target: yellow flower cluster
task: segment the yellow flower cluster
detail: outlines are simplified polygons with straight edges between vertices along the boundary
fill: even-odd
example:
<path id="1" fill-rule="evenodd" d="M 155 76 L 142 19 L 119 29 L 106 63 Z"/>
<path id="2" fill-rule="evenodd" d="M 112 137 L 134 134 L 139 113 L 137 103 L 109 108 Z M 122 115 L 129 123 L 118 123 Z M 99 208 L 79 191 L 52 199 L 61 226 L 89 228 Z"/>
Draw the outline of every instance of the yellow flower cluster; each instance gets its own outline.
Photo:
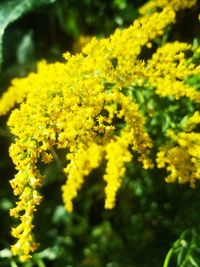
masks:
<path id="1" fill-rule="evenodd" d="M 16 167 L 17 173 L 11 183 L 14 193 L 20 199 L 11 211 L 11 215 L 20 219 L 20 225 L 13 229 L 11 234 L 19 240 L 12 247 L 13 254 L 20 256 L 21 260 L 27 260 L 37 246 L 32 233 L 34 213 L 41 200 L 38 190 L 44 178 L 38 169 L 38 163 L 43 162 L 47 164 L 54 159 L 54 150 L 65 149 L 68 166 L 63 170 L 67 177 L 67 181 L 62 187 L 62 194 L 66 209 L 71 212 L 73 208 L 73 201 L 81 187 L 86 176 L 90 174 L 92 170 L 99 167 L 103 159 L 106 163 L 104 178 L 106 182 L 105 195 L 105 208 L 110 209 L 114 207 L 116 195 L 126 171 L 125 165 L 132 160 L 132 155 L 135 151 L 144 169 L 151 168 L 152 164 L 149 155 L 152 145 L 152 141 L 145 129 L 145 120 L 133 98 L 132 94 L 124 93 L 123 89 L 131 87 L 133 91 L 134 85 L 154 87 L 156 93 L 162 96 L 172 95 L 178 98 L 185 96 L 198 102 L 200 98 L 199 92 L 185 83 L 184 78 L 198 73 L 199 67 L 186 61 L 184 51 L 191 49 L 188 44 L 177 42 L 165 45 L 157 50 L 151 59 L 145 62 L 138 58 L 144 46 L 150 47 L 155 37 L 163 35 L 165 27 L 175 22 L 175 12 L 170 4 L 161 11 L 139 18 L 128 29 L 118 30 L 109 38 L 98 40 L 94 38 L 77 55 L 63 54 L 66 62 L 49 64 L 43 61 L 38 64 L 37 72 L 22 79 L 15 79 L 10 87 L 0 100 L 0 115 L 4 115 L 17 104 L 21 104 L 12 111 L 8 123 L 12 133 L 15 137 L 15 143 L 11 145 L 10 154 Z M 199 137 L 195 134 L 180 134 L 177 147 L 164 148 L 158 155 L 158 163 L 159 167 L 167 166 L 168 170 L 174 174 L 167 179 L 173 181 L 178 177 L 181 181 L 192 181 L 198 177 L 199 170 L 197 160 L 198 141 L 192 151 L 189 147 L 194 138 Z M 184 7 L 190 7 L 189 1 L 184 1 Z M 173 162 L 174 154 L 178 155 L 177 160 Z M 188 178 L 192 170 L 194 177 Z M 180 141 L 186 140 L 185 146 Z M 179 162 L 182 156 L 183 161 Z"/>
<path id="2" fill-rule="evenodd" d="M 142 15 L 147 14 L 150 12 L 151 13 L 155 11 L 159 8 L 162 8 L 166 6 L 167 5 L 173 9 L 177 11 L 181 10 L 182 9 L 190 8 L 196 4 L 197 2 L 197 0 L 154 0 L 147 2 L 145 5 L 140 8 L 140 10 L 139 10 Z"/>
<path id="3" fill-rule="evenodd" d="M 0 104 L 0 115 L 6 114 L 17 103 L 22 103 L 31 94 L 40 94 L 41 85 L 43 82 L 46 88 L 51 87 L 52 82 L 57 83 L 55 90 L 59 88 L 59 86 L 73 89 L 78 94 L 83 92 L 85 87 L 93 87 L 94 95 L 104 90 L 103 80 L 107 83 L 112 83 L 114 87 L 119 88 L 129 85 L 133 82 L 133 76 L 136 83 L 142 82 L 145 78 L 142 72 L 143 63 L 137 59 L 143 46 L 150 44 L 155 37 L 163 34 L 166 27 L 168 25 L 175 22 L 175 12 L 169 8 L 165 8 L 161 13 L 156 13 L 146 17 L 142 17 L 135 21 L 134 24 L 127 29 L 123 30 L 116 30 L 116 32 L 107 39 L 98 40 L 94 38 L 84 47 L 82 53 L 72 56 L 67 53 L 63 56 L 69 61 L 67 65 L 59 63 L 52 64 L 47 67 L 45 62 L 39 63 L 38 67 L 37 74 L 32 73 L 26 78 L 13 80 L 12 85 L 4 95 L 2 96 Z M 84 87 L 80 86 L 84 78 Z M 32 89 L 34 88 L 40 88 L 38 91 Z M 67 80 L 66 74 L 71 78 Z"/>
<path id="4" fill-rule="evenodd" d="M 115 201 L 115 196 L 118 189 L 120 188 L 121 184 L 121 177 L 123 177 L 125 173 L 125 168 L 124 163 L 127 162 L 131 161 L 132 157 L 131 153 L 128 150 L 129 140 L 132 139 L 132 134 L 128 133 L 123 133 L 121 137 L 117 138 L 117 140 L 113 140 L 107 144 L 106 149 L 105 147 L 106 153 L 106 160 L 108 161 L 106 169 L 106 174 L 104 175 L 104 179 L 107 183 L 107 185 L 105 189 L 105 192 L 107 196 L 105 204 L 105 208 L 110 209 L 112 209 L 114 205 Z"/>
<path id="5" fill-rule="evenodd" d="M 185 79 L 187 77 L 198 74 L 200 73 L 200 66 L 193 63 L 187 61 L 185 53 L 191 49 L 191 45 L 181 42 L 176 41 L 172 43 L 167 43 L 161 47 L 160 46 L 149 61 L 148 59 L 147 65 L 145 71 L 147 78 L 150 83 L 155 89 L 156 93 L 163 97 L 168 96 L 174 96 L 177 100 L 181 97 L 185 96 L 195 102 L 200 102 L 200 92 L 193 87 L 186 84 Z"/>
<path id="6" fill-rule="evenodd" d="M 102 116 L 101 114 L 96 118 L 98 122 L 97 124 L 92 126 L 96 133 L 103 134 L 102 138 L 91 132 L 89 134 L 84 142 L 80 141 L 74 147 L 73 143 L 70 147 L 70 152 L 67 156 L 67 160 L 71 161 L 64 170 L 68 178 L 65 185 L 62 187 L 63 195 L 63 199 L 67 210 L 71 212 L 73 208 L 72 201 L 77 194 L 77 192 L 81 187 L 83 183 L 83 178 L 88 175 L 91 171 L 99 166 L 104 156 L 107 161 L 106 173 L 104 178 L 107 183 L 107 186 L 105 190 L 106 197 L 105 208 L 110 209 L 114 207 L 115 201 L 115 197 L 121 183 L 121 178 L 123 177 L 125 170 L 125 163 L 132 160 L 131 154 L 128 147 L 131 146 L 133 151 L 137 151 L 140 155 L 137 159 L 142 162 L 144 168 L 149 168 L 153 166 L 148 156 L 151 146 L 152 146 L 151 141 L 147 133 L 145 133 L 143 127 L 144 121 L 142 117 L 138 112 L 138 106 L 131 101 L 121 93 L 117 92 L 106 95 L 104 101 L 105 105 L 104 108 L 108 113 L 107 117 Z M 115 126 L 113 122 L 116 118 L 120 119 L 126 123 L 126 127 L 120 133 L 120 135 L 115 134 Z M 81 123 L 81 129 L 86 129 L 86 124 L 85 127 Z M 117 107 L 120 103 L 121 109 Z M 91 141 L 96 139 L 96 143 Z M 71 125 L 71 129 L 73 129 L 73 125 Z M 79 127 L 81 122 L 79 120 Z"/>
<path id="7" fill-rule="evenodd" d="M 11 216 L 15 217 L 20 219 L 20 224 L 16 227 L 12 229 L 12 235 L 19 240 L 12 247 L 13 255 L 20 255 L 20 259 L 23 261 L 30 259 L 30 253 L 34 251 L 38 246 L 35 241 L 32 233 L 33 225 L 33 215 L 37 207 L 40 203 L 41 197 L 36 189 L 41 185 L 43 178 L 40 174 L 34 162 L 35 158 L 34 151 L 28 151 L 32 154 L 26 155 L 27 152 L 25 147 L 18 142 L 18 143 L 11 145 L 10 150 L 10 155 L 16 164 L 16 168 L 18 171 L 14 179 L 11 180 L 10 183 L 13 189 L 14 194 L 19 197 L 16 207 L 11 209 L 10 212 Z"/>
<path id="8" fill-rule="evenodd" d="M 195 181 L 200 179 L 200 133 L 191 132 L 190 133 L 181 132 L 177 134 L 171 131 L 167 134 L 169 134 L 175 145 L 171 145 L 161 148 L 160 152 L 158 152 L 157 157 L 157 164 L 159 168 L 167 167 L 165 168 L 170 174 L 166 178 L 166 182 L 175 182 L 177 179 L 179 183 L 184 183 L 189 182 L 192 188 L 195 186 Z"/>
<path id="9" fill-rule="evenodd" d="M 79 147 L 74 148 L 74 151 L 67 155 L 67 159 L 71 161 L 70 162 L 66 168 L 65 167 L 64 171 L 67 175 L 68 178 L 65 185 L 62 186 L 63 196 L 63 200 L 66 208 L 70 213 L 73 209 L 73 206 L 72 201 L 76 196 L 78 191 L 82 185 L 84 181 L 84 177 L 88 175 L 91 171 L 99 166 L 102 159 L 103 154 L 102 147 L 96 143 L 87 144 L 87 146 L 86 146 L 82 143 L 77 146 Z"/>

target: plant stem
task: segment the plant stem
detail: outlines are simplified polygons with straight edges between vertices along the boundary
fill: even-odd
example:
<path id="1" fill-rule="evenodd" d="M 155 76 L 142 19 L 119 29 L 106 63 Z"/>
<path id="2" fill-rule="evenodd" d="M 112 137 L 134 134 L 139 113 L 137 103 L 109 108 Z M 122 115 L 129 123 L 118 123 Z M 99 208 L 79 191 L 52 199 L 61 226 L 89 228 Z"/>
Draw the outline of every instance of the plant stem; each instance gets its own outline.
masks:
<path id="1" fill-rule="evenodd" d="M 168 252 L 165 258 L 164 264 L 163 267 L 168 267 L 169 263 L 170 260 L 173 253 L 173 248 L 171 248 Z"/>

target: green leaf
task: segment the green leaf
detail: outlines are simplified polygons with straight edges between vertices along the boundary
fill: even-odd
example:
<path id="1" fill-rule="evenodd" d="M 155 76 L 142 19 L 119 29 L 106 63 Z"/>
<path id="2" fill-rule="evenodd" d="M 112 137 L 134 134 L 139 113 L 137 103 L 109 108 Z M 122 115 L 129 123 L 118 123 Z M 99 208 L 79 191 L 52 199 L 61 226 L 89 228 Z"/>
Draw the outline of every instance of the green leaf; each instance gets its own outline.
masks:
<path id="1" fill-rule="evenodd" d="M 185 248 L 182 248 L 177 257 L 177 266 L 180 266 L 181 264 L 184 260 L 186 255 L 186 251 Z"/>
<path id="2" fill-rule="evenodd" d="M 0 4 L 0 68 L 1 68 L 3 60 L 3 36 L 6 29 L 11 23 L 18 19 L 26 13 L 42 5 L 54 3 L 57 0 L 9 0 L 9 1 L 1 3 Z"/>
<path id="3" fill-rule="evenodd" d="M 191 262 L 192 266 L 197 267 L 199 267 L 200 265 L 196 262 L 192 256 L 189 256 L 189 261 Z"/>
<path id="4" fill-rule="evenodd" d="M 29 31 L 23 36 L 19 45 L 17 49 L 17 60 L 19 64 L 26 64 L 28 62 L 30 65 L 30 60 L 32 60 L 34 52 L 33 34 L 33 31 Z"/>

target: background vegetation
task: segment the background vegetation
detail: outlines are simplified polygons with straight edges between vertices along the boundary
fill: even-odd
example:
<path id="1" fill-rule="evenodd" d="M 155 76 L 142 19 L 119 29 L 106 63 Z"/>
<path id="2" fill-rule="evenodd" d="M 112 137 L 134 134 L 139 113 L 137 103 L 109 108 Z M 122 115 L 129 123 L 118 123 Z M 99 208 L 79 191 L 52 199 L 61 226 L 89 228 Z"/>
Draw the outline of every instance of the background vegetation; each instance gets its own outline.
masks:
<path id="1" fill-rule="evenodd" d="M 63 175 L 60 169 L 60 162 L 52 164 L 43 170 L 48 177 L 42 188 L 42 194 L 45 199 L 38 210 L 35 222 L 36 227 L 35 232 L 37 239 L 41 244 L 39 252 L 34 255 L 31 261 L 22 264 L 10 254 L 9 246 L 13 242 L 10 235 L 10 229 L 12 222 L 9 216 L 9 210 L 15 201 L 8 181 L 12 177 L 14 172 L 13 165 L 8 155 L 8 149 L 11 138 L 5 122 L 7 118 L 0 118 L 0 174 L 1 178 L 0 195 L 0 266 L 19 266 L 30 267 L 34 266 L 71 267 L 81 266 L 90 267 L 159 267 L 167 263 L 168 257 L 173 254 L 170 265 L 183 267 L 200 266 L 200 207 L 199 194 L 200 186 L 197 182 L 196 189 L 192 189 L 187 185 L 166 184 L 163 178 L 166 174 L 161 170 L 155 172 L 142 170 L 132 163 L 127 166 L 126 178 L 117 198 L 117 204 L 115 209 L 111 211 L 105 211 L 103 206 L 104 198 L 103 189 L 104 183 L 95 184 L 92 178 L 102 176 L 97 170 L 91 174 L 81 193 L 75 201 L 75 210 L 72 214 L 68 214 L 63 207 L 60 192 Z M 138 6 L 147 1 L 113 0 L 108 1 L 96 0 L 0 0 L 0 62 L 1 66 L 0 81 L 0 95 L 6 89 L 13 77 L 25 76 L 29 72 L 35 70 L 36 62 L 44 57 L 49 61 L 62 60 L 62 53 L 68 50 L 74 53 L 79 50 L 81 45 L 79 41 L 80 36 L 108 36 L 117 27 L 125 27 L 138 17 Z M 198 37 L 200 30 L 198 21 L 193 20 L 194 15 L 200 13 L 200 4 L 193 9 L 179 12 L 176 26 L 165 38 L 198 43 Z M 193 83 L 200 88 L 200 82 L 197 78 Z M 144 51 L 143 56 L 148 57 L 150 51 Z M 165 113 L 175 112 L 164 107 Z M 169 123 L 166 114 L 165 123 Z M 53 178 L 57 176 L 57 181 Z"/>

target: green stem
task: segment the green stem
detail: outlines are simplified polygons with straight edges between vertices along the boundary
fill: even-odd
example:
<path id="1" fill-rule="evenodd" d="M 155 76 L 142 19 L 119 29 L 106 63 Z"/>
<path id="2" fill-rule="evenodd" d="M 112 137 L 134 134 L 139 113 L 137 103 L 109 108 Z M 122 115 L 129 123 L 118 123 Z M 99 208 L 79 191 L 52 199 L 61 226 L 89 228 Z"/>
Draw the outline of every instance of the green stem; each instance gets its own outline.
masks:
<path id="1" fill-rule="evenodd" d="M 163 267 L 168 267 L 169 263 L 170 260 L 173 253 L 173 248 L 171 248 L 168 252 L 165 258 L 164 264 Z"/>
<path id="2" fill-rule="evenodd" d="M 37 259 L 37 263 L 38 267 L 45 267 L 45 265 L 41 259 Z"/>
<path id="3" fill-rule="evenodd" d="M 11 261 L 11 267 L 18 267 L 16 263 L 13 261 Z"/>
<path id="4" fill-rule="evenodd" d="M 185 267 L 188 262 L 188 259 L 190 255 L 189 251 L 188 251 L 185 257 L 185 258 L 181 264 L 180 267 Z"/>

